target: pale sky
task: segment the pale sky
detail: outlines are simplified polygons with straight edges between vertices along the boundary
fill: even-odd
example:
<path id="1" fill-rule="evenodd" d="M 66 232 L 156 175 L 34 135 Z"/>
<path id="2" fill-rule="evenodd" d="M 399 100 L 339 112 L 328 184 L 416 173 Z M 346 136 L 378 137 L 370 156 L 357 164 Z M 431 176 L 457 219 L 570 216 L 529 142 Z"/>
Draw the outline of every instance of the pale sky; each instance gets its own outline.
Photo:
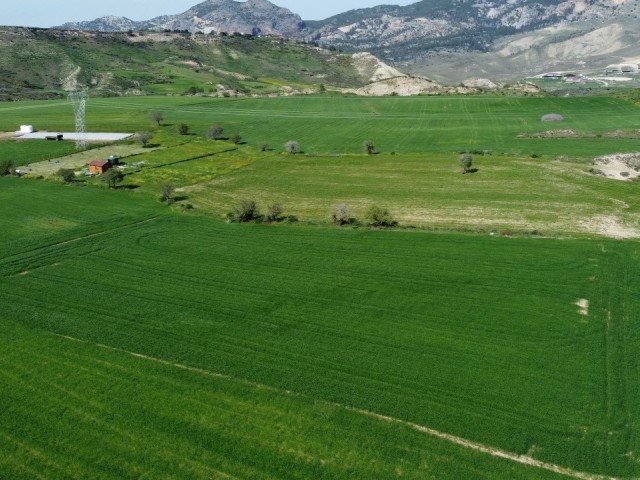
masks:
<path id="1" fill-rule="evenodd" d="M 92 20 L 105 15 L 113 15 L 126 17 L 136 21 L 147 20 L 160 15 L 182 13 L 203 0 L 110 0 L 106 1 L 84 0 L 0 0 L 0 25 L 43 27 L 49 27 L 72 21 Z M 274 4 L 287 8 L 301 16 L 305 20 L 320 20 L 352 9 L 372 7 L 383 4 L 406 5 L 415 3 L 419 0 L 269 0 Z"/>

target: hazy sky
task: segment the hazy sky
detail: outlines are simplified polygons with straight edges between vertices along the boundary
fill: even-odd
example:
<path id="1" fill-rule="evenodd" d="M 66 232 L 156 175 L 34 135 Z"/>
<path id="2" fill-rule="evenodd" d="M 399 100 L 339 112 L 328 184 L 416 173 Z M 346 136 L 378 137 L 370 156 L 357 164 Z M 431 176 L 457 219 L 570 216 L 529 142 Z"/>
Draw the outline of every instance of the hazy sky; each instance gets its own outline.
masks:
<path id="1" fill-rule="evenodd" d="M 160 15 L 181 13 L 203 0 L 112 0 L 96 2 L 95 0 L 63 0 L 59 2 L 48 0 L 1 0 L 0 11 L 0 25 L 46 27 L 58 25 L 70 21 L 92 20 L 105 15 L 114 15 L 127 17 L 133 20 L 146 20 Z M 383 4 L 409 5 L 419 0 L 270 0 L 276 5 L 287 8 L 298 14 L 305 20 L 323 19 L 355 8 L 365 8 Z"/>

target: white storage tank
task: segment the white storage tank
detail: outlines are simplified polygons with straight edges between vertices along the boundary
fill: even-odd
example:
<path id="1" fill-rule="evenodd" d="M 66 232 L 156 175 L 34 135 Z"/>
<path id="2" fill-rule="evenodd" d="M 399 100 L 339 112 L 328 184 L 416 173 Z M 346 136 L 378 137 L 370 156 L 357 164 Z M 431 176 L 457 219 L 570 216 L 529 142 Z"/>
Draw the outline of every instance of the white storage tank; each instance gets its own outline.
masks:
<path id="1" fill-rule="evenodd" d="M 34 129 L 32 125 L 21 125 L 20 128 L 20 133 L 33 133 L 34 131 Z"/>

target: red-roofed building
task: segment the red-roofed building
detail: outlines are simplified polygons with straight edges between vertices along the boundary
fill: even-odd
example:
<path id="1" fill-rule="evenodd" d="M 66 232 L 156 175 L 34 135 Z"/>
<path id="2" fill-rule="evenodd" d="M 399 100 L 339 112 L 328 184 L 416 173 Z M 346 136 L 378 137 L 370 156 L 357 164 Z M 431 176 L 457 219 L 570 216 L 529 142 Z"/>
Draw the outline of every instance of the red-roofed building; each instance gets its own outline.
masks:
<path id="1" fill-rule="evenodd" d="M 92 161 L 89 165 L 89 172 L 93 174 L 102 174 L 106 172 L 113 165 L 107 160 L 98 160 Z"/>

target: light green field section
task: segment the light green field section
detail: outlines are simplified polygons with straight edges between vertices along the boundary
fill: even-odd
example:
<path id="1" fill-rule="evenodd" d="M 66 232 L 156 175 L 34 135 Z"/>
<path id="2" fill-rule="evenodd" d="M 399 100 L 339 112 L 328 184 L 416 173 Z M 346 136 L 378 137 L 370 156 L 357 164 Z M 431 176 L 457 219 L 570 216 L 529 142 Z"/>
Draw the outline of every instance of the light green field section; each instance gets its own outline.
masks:
<path id="1" fill-rule="evenodd" d="M 615 226 L 626 225 L 628 235 L 640 235 L 640 206 L 635 182 L 620 182 L 589 173 L 591 163 L 581 159 L 529 158 L 494 155 L 475 156 L 474 165 L 479 171 L 462 176 L 457 154 L 395 155 L 372 155 L 304 157 L 274 154 L 233 173 L 184 190 L 194 205 L 207 211 L 228 212 L 243 199 L 255 199 L 263 209 L 271 202 L 279 202 L 287 213 L 308 221 L 329 222 L 334 206 L 341 203 L 347 205 L 356 219 L 365 220 L 367 210 L 372 204 L 387 208 L 400 224 L 434 228 L 473 230 L 481 232 L 537 232 L 544 235 L 564 233 L 606 233 L 607 223 L 614 234 Z"/>

